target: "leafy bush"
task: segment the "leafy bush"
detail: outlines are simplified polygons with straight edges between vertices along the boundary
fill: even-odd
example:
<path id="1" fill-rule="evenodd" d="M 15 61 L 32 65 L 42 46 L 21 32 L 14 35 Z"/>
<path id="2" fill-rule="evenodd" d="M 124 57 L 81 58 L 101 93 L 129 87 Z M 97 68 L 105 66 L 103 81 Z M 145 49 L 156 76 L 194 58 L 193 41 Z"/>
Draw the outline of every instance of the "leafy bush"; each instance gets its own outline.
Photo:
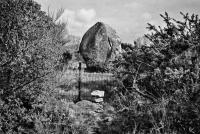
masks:
<path id="1" fill-rule="evenodd" d="M 50 91 L 53 90 L 56 81 L 54 80 L 56 73 L 53 68 L 58 64 L 63 52 L 61 47 L 64 42 L 63 39 L 63 31 L 65 27 L 65 24 L 55 24 L 55 21 L 44 12 L 40 10 L 40 5 L 31 0 L 1 0 L 0 5 L 0 73 L 0 130 L 3 133 L 37 133 L 35 123 L 36 118 L 42 111 L 41 105 L 44 105 L 47 99 L 44 98 L 50 96 Z"/>
<path id="2" fill-rule="evenodd" d="M 122 58 L 115 61 L 115 70 L 116 76 L 121 84 L 117 91 L 114 91 L 115 95 L 115 102 L 113 104 L 118 111 L 118 115 L 115 121 L 120 121 L 116 128 L 122 127 L 121 128 L 122 133 L 168 133 L 181 133 L 194 134 L 199 133 L 200 117 L 199 93 L 200 93 L 199 69 L 200 57 L 199 58 L 200 46 L 199 44 L 200 40 L 200 20 L 197 15 L 190 15 L 181 13 L 183 17 L 183 21 L 179 21 L 170 17 L 165 12 L 165 15 L 161 15 L 167 26 L 157 28 L 149 23 L 148 29 L 153 33 L 145 36 L 153 43 L 149 46 L 135 47 L 124 53 Z M 107 129 L 111 127 L 108 125 Z"/>

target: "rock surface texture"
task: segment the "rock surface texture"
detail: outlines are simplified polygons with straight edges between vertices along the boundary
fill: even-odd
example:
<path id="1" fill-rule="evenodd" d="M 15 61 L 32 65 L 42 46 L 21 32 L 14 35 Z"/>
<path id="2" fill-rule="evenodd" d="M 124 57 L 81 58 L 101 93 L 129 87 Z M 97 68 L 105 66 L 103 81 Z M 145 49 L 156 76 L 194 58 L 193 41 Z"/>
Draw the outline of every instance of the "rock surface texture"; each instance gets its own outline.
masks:
<path id="1" fill-rule="evenodd" d="M 86 63 L 88 69 L 95 70 L 103 69 L 108 66 L 109 61 L 115 60 L 114 59 L 115 57 L 121 53 L 121 43 L 119 37 L 116 33 L 116 31 L 109 26 L 101 22 L 98 22 L 88 30 L 84 35 L 80 44 L 79 51 Z"/>

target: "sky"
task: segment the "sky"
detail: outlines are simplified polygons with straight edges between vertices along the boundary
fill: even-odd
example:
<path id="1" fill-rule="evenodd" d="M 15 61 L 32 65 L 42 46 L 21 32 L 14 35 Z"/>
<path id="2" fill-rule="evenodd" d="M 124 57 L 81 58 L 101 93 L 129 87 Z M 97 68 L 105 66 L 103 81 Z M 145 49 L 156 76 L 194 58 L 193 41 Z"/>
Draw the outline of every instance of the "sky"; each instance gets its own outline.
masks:
<path id="1" fill-rule="evenodd" d="M 65 10 L 63 14 L 59 20 L 62 22 L 67 22 L 67 28 L 70 34 L 82 37 L 87 30 L 97 22 L 99 21 L 109 25 L 116 30 L 122 41 L 123 42 L 133 43 L 135 39 L 142 36 L 149 31 L 146 28 L 148 23 L 156 25 L 165 26 L 160 15 L 168 12 L 169 16 L 173 17 L 177 19 L 181 19 L 180 11 L 184 13 L 188 13 L 193 14 L 191 13 L 200 14 L 200 0 L 35 0 L 41 5 L 43 11 L 48 11 L 49 8 L 51 12 L 55 12 L 62 8 Z"/>

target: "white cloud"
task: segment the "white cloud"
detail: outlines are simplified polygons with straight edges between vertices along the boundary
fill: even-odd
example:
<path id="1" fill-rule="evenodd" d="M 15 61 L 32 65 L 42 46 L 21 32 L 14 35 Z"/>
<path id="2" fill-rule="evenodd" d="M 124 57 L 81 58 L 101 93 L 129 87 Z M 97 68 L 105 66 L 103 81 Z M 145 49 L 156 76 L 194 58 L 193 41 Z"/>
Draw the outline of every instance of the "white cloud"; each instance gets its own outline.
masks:
<path id="1" fill-rule="evenodd" d="M 71 34 L 81 36 L 85 33 L 88 28 L 94 24 L 96 15 L 96 11 L 93 9 L 81 9 L 76 11 L 67 9 L 66 8 L 64 12 L 61 16 L 57 21 L 58 22 L 66 22 L 68 25 L 69 34 Z"/>
<path id="2" fill-rule="evenodd" d="M 89 10 L 85 9 L 80 9 L 77 13 L 77 19 L 82 22 L 89 22 L 93 20 L 95 18 L 96 14 L 95 10 L 93 9 L 87 9 Z"/>

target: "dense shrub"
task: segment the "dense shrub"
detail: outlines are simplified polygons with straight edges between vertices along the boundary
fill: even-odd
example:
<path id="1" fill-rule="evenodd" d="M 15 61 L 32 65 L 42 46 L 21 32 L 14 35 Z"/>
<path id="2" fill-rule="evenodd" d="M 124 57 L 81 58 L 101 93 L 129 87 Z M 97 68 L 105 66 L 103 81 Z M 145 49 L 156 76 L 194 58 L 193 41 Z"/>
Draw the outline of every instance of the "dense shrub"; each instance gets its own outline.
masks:
<path id="1" fill-rule="evenodd" d="M 54 20 L 44 12 L 40 10 L 40 5 L 31 0 L 1 0 L 0 4 L 0 71 L 0 131 L 3 133 L 37 133 L 35 123 L 36 118 L 42 111 L 42 105 L 45 105 L 46 96 L 49 95 L 51 90 L 53 90 L 55 83 L 55 74 L 54 67 L 58 64 L 63 52 L 61 47 L 63 43 L 62 34 L 66 24 L 55 24 Z"/>
<path id="2" fill-rule="evenodd" d="M 200 121 L 200 110 L 199 97 L 200 89 L 199 72 L 200 56 L 199 58 L 200 46 L 200 21 L 197 15 L 190 15 L 181 13 L 183 17 L 183 21 L 178 21 L 170 17 L 166 14 L 161 16 L 166 24 L 166 27 L 156 27 L 148 23 L 148 29 L 153 33 L 145 36 L 153 43 L 149 46 L 136 47 L 132 50 L 130 49 L 123 54 L 123 58 L 115 61 L 115 70 L 116 76 L 121 84 L 117 91 L 113 91 L 115 94 L 115 101 L 113 104 L 118 111 L 118 115 L 114 122 L 118 121 L 120 123 L 114 127 L 121 128 L 122 133 L 178 133 L 193 134 L 200 133 L 199 129 Z M 107 125 L 108 133 L 111 126 Z"/>

